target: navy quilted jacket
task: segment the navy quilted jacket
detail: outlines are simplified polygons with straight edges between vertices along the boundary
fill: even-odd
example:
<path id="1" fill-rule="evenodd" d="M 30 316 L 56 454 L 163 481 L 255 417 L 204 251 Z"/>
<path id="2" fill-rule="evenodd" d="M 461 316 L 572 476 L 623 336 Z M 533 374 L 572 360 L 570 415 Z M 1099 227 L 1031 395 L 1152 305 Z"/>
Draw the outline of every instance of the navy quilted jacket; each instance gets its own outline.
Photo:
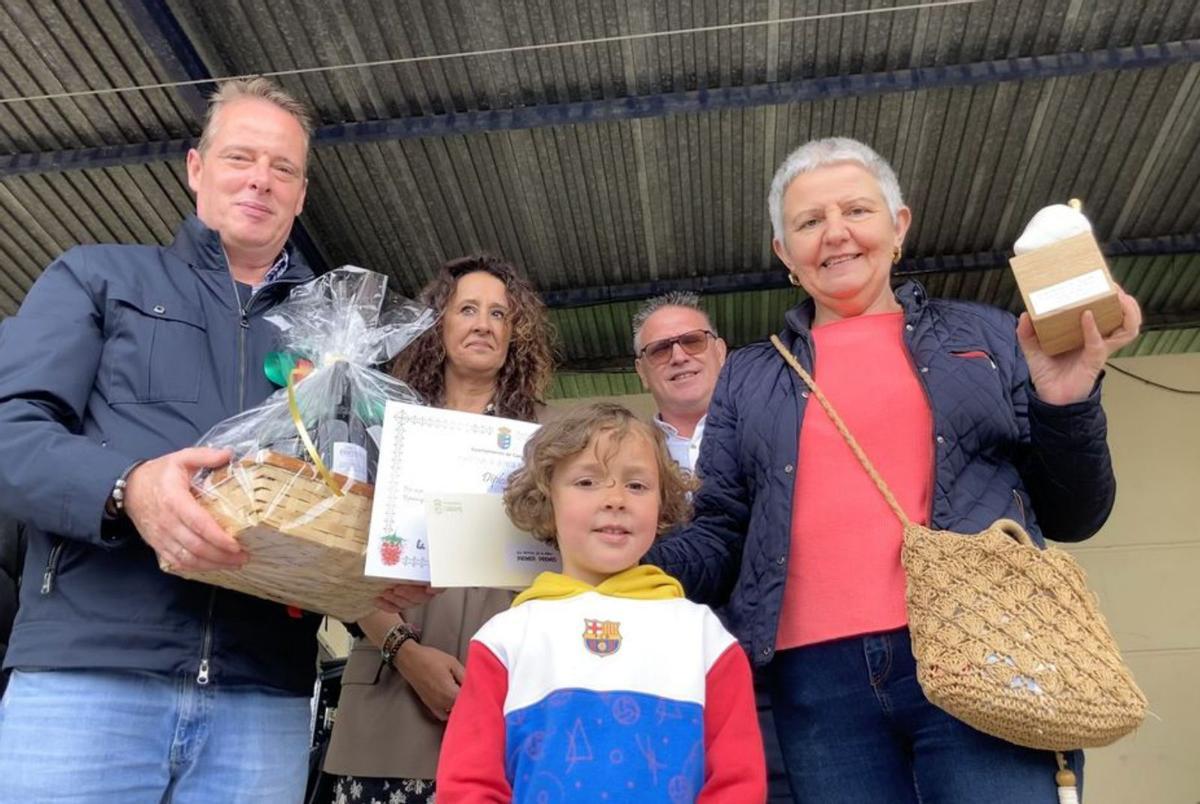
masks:
<path id="1" fill-rule="evenodd" d="M 1098 386 L 1085 401 L 1061 407 L 1043 403 L 1031 393 L 1028 368 L 1015 337 L 1015 317 L 999 309 L 971 303 L 929 298 L 920 284 L 910 281 L 895 291 L 905 315 L 905 342 L 931 405 L 935 444 L 934 489 L 930 522 L 935 528 L 975 533 L 1002 516 L 1022 522 L 1040 546 L 1045 536 L 1058 541 L 1080 541 L 1098 531 L 1110 512 L 1116 492 Z M 703 483 L 695 498 L 696 517 L 690 524 L 658 542 L 644 559 L 680 579 L 691 599 L 724 608 L 729 625 L 758 666 L 772 659 L 787 570 L 798 437 L 809 392 L 769 342 L 757 342 L 732 353 L 719 378 L 708 415 L 698 466 Z M 815 363 L 810 328 L 813 307 L 810 300 L 787 312 L 781 340 L 811 373 Z"/>

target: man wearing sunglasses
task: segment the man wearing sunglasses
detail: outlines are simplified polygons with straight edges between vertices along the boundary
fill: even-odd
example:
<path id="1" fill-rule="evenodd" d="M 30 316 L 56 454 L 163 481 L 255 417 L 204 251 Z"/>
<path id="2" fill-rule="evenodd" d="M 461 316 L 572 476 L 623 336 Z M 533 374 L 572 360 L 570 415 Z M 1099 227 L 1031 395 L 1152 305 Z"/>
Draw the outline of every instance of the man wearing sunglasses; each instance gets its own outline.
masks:
<path id="1" fill-rule="evenodd" d="M 670 454 L 682 468 L 694 470 L 699 453 L 705 418 L 718 376 L 726 358 L 727 348 L 699 303 L 699 295 L 689 292 L 673 292 L 648 300 L 633 318 L 633 341 L 636 358 L 635 366 L 643 384 L 654 398 L 658 411 L 654 422 L 666 433 Z"/>
<path id="2" fill-rule="evenodd" d="M 647 300 L 633 318 L 634 351 L 637 357 L 635 365 L 643 384 L 654 398 L 659 413 L 653 420 L 665 433 L 671 457 L 683 468 L 694 472 L 699 454 L 707 411 L 718 377 L 727 355 L 727 346 L 700 305 L 699 295 L 691 292 L 672 292 Z M 768 767 L 769 803 L 790 801 L 768 696 L 758 691 L 756 682 L 756 694 Z"/>

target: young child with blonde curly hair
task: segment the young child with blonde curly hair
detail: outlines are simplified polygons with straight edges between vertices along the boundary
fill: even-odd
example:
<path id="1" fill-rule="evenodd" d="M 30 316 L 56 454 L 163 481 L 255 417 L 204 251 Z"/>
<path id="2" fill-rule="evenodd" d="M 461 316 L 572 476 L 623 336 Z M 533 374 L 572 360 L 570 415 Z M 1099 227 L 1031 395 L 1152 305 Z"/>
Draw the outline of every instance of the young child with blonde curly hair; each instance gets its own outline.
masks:
<path id="1" fill-rule="evenodd" d="M 640 801 L 761 803 L 766 795 L 765 767 L 748 662 L 741 647 L 707 607 L 686 601 L 679 583 L 656 567 L 638 564 L 655 539 L 688 516 L 691 482 L 668 455 L 663 434 L 619 405 L 598 404 L 577 408 L 543 426 L 526 445 L 524 467 L 512 475 L 504 498 L 513 524 L 558 547 L 564 564 L 562 573 L 542 573 L 508 610 L 493 617 L 476 635 L 469 648 L 465 681 L 451 715 L 438 768 L 438 802 Z"/>

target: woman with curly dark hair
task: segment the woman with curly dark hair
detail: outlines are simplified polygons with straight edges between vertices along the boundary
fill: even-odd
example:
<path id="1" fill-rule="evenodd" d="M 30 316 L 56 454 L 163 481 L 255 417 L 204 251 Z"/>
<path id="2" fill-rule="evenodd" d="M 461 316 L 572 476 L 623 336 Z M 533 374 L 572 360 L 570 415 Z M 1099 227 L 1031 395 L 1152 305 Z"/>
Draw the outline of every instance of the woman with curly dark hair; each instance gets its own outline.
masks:
<path id="1" fill-rule="evenodd" d="M 338 714 L 324 768 L 334 776 L 335 801 L 424 802 L 433 798 L 437 762 L 445 724 L 463 680 L 466 653 L 471 637 L 484 622 L 511 604 L 511 592 L 488 589 L 452 589 L 418 607 L 376 611 L 357 623 L 364 635 L 357 640 L 343 674 Z M 459 258 L 444 264 L 422 293 L 420 299 L 442 313 L 437 324 L 413 344 L 393 371 L 435 407 L 529 421 L 537 420 L 553 369 L 549 322 L 539 296 L 513 265 L 492 255 Z"/>
<path id="2" fill-rule="evenodd" d="M 453 396 L 471 389 L 486 390 L 496 415 L 527 421 L 535 421 L 542 396 L 552 377 L 553 365 L 548 323 L 542 302 L 532 286 L 518 274 L 513 265 L 496 257 L 484 255 L 457 259 L 446 263 L 422 292 L 421 301 L 444 314 L 441 323 L 428 331 L 403 353 L 404 361 L 396 367 L 395 373 L 434 406 L 476 412 L 489 411 L 453 405 Z M 462 325 L 468 335 L 474 312 L 465 315 L 452 302 L 465 302 L 477 283 L 507 296 L 508 302 L 501 318 L 506 319 L 508 349 L 496 370 L 487 350 L 476 349 L 459 356 L 458 345 L 446 343 L 446 329 Z M 472 357 L 483 354 L 482 361 Z M 496 310 L 488 314 L 494 319 Z"/>

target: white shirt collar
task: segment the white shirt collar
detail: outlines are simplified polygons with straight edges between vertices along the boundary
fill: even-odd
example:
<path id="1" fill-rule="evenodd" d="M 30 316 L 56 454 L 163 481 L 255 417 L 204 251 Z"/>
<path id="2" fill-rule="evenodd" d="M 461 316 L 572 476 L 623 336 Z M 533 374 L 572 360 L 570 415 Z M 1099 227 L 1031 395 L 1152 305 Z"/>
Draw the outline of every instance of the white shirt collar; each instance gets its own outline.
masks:
<path id="1" fill-rule="evenodd" d="M 684 469 L 690 471 L 695 471 L 707 416 L 702 417 L 697 423 L 690 438 L 680 435 L 678 429 L 674 426 L 662 419 L 657 413 L 653 418 L 653 422 L 663 431 L 666 436 L 668 451 L 673 459 Z"/>

